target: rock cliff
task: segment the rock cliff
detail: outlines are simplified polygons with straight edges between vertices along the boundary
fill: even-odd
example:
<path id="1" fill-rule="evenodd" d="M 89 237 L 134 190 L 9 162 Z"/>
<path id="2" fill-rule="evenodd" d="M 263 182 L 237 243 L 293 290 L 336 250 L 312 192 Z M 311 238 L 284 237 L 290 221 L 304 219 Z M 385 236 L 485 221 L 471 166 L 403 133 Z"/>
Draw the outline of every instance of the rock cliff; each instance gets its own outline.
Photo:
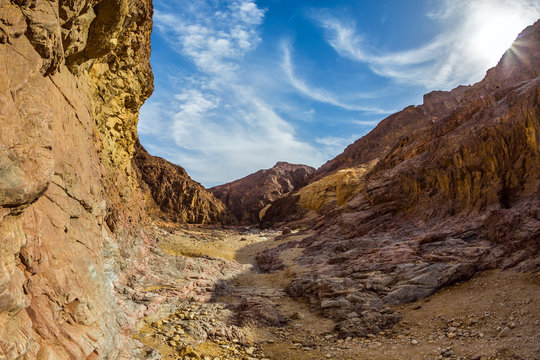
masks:
<path id="1" fill-rule="evenodd" d="M 451 106 L 417 130 L 400 139 L 389 149 L 366 157 L 366 162 L 379 155 L 376 164 L 361 163 L 367 167 L 355 182 L 356 188 L 346 200 L 335 203 L 314 221 L 317 233 L 301 240 L 288 242 L 258 256 L 261 268 L 272 271 L 281 267 L 280 253 L 287 249 L 298 248 L 303 251 L 297 263 L 310 269 L 290 282 L 288 292 L 291 296 L 308 300 L 313 308 L 338 322 L 336 329 L 344 336 L 373 334 L 395 323 L 399 318 L 386 306 L 412 301 L 432 294 L 441 287 L 469 278 L 477 271 L 497 267 L 533 271 L 540 270 L 540 119 L 540 20 L 523 31 L 495 68 L 488 71 L 484 80 L 468 88 L 458 88 L 460 101 L 451 100 Z M 325 168 L 355 165 L 366 154 L 347 155 L 366 140 L 360 140 L 347 149 L 345 153 L 327 164 Z M 297 191 L 294 200 L 297 208 L 311 206 L 301 202 L 302 195 L 319 182 L 327 180 L 335 184 L 344 180 L 331 174 Z M 416 109 L 406 109 L 392 118 L 399 117 Z"/>
<path id="2" fill-rule="evenodd" d="M 146 186 L 150 196 L 147 201 L 148 206 L 151 210 L 157 205 L 159 209 L 157 215 L 164 215 L 168 219 L 175 222 L 203 224 L 216 223 L 234 223 L 236 219 L 226 208 L 223 203 L 201 185 L 191 179 L 184 169 L 159 157 L 151 156 L 137 140 L 133 162 L 142 181 Z"/>
<path id="3" fill-rule="evenodd" d="M 142 197 L 131 163 L 134 148 L 139 107 L 152 92 L 153 80 L 149 62 L 152 8 L 150 0 L 16 0 L 0 0 L 0 13 L 0 167 L 0 359 L 62 359 L 137 358 L 137 346 L 128 334 L 142 305 L 123 301 L 114 289 L 124 268 L 144 256 L 146 239 L 136 226 L 144 216 Z"/>
<path id="4" fill-rule="evenodd" d="M 455 109 L 469 87 L 465 86 L 460 86 L 450 91 L 434 91 L 423 96 L 423 104 L 418 106 L 410 106 L 395 114 L 391 115 L 383 120 L 368 134 L 347 147 L 342 154 L 324 164 L 315 172 L 312 182 L 341 169 L 349 168 L 368 163 L 373 160 L 383 157 L 400 139 L 425 129 L 438 119 L 445 116 L 450 112 Z"/>
<path id="5" fill-rule="evenodd" d="M 151 0 L 0 0 L 0 253 L 0 359 L 121 359 L 152 358 L 155 353 L 131 337 L 140 318 L 153 314 L 159 305 L 202 292 L 206 300 L 213 297 L 225 279 L 242 271 L 242 266 L 213 258 L 198 248 L 186 248 L 182 233 L 177 246 L 157 250 L 146 223 L 149 197 L 175 220 L 205 222 L 227 219 L 223 205 L 187 177 L 183 169 L 151 156 L 137 144 L 136 128 L 139 108 L 153 90 L 150 62 Z M 287 292 L 290 297 L 307 299 L 313 309 L 335 320 L 341 336 L 373 334 L 400 319 L 388 306 L 428 296 L 441 287 L 472 276 L 476 271 L 496 267 L 536 271 L 540 269 L 540 21 L 525 30 L 499 63 L 480 83 L 451 91 L 428 94 L 422 107 L 408 108 L 388 120 L 372 135 L 350 147 L 346 154 L 325 165 L 307 187 L 313 168 L 283 163 L 215 189 L 244 222 L 258 222 L 260 212 L 277 197 L 298 187 L 291 204 L 314 215 L 315 232 L 286 241 L 286 236 L 258 256 L 259 267 L 270 272 L 280 267 L 282 251 L 295 248 L 295 264 L 309 271 L 291 272 Z M 196 245 L 204 248 L 206 235 L 195 233 Z M 186 284 L 178 281 L 187 268 Z M 214 242 L 222 248 L 224 242 L 221 235 Z M 268 211 L 274 211 L 287 202 L 279 202 Z M 162 241 L 169 233 L 161 228 Z M 238 235 L 238 243 L 248 240 Z"/>
<path id="6" fill-rule="evenodd" d="M 238 219 L 242 224 L 259 224 L 260 220 L 267 208 L 274 200 L 298 187 L 305 185 L 310 176 L 316 169 L 303 165 L 291 164 L 284 162 L 278 162 L 274 167 L 256 172 L 233 182 L 211 188 L 210 191 L 225 204 Z"/>
<path id="7" fill-rule="evenodd" d="M 418 106 L 410 106 L 395 114 L 391 115 L 384 119 L 368 134 L 347 147 L 342 154 L 327 162 L 314 172 L 309 181 L 309 186 L 300 189 L 278 199 L 267 211 L 263 223 L 267 226 L 288 220 L 302 218 L 311 213 L 322 214 L 336 207 L 342 205 L 354 195 L 358 194 L 359 184 L 363 182 L 363 175 L 391 150 L 403 138 L 424 130 L 456 108 L 470 86 L 460 86 L 450 91 L 434 91 L 425 95 L 423 104 Z"/>

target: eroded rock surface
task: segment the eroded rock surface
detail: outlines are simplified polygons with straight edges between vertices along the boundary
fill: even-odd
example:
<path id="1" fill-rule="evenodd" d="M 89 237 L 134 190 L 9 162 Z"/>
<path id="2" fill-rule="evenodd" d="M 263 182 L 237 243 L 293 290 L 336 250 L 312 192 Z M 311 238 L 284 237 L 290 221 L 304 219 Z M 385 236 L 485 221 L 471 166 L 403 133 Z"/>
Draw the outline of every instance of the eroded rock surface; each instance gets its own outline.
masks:
<path id="1" fill-rule="evenodd" d="M 281 267 L 280 254 L 289 249 L 298 248 L 304 251 L 296 262 L 310 271 L 296 277 L 287 288 L 291 296 L 308 300 L 313 308 L 338 322 L 336 329 L 344 336 L 366 335 L 383 329 L 396 321 L 395 315 L 386 306 L 410 302 L 430 295 L 442 287 L 471 277 L 479 270 L 511 267 L 524 271 L 539 271 L 540 265 L 540 96 L 540 20 L 523 31 L 495 68 L 489 70 L 484 80 L 468 88 L 457 88 L 461 99 L 433 108 L 444 109 L 439 115 L 428 119 L 423 128 L 408 134 L 389 149 L 377 155 L 381 157 L 373 167 L 363 175 L 353 196 L 340 204 L 336 202 L 317 219 L 308 219 L 317 228 L 317 233 L 299 241 L 293 241 L 264 252 L 258 258 L 261 268 L 272 271 Z M 344 154 L 327 164 L 352 163 L 366 155 L 351 156 Z M 298 207 L 304 188 L 295 193 Z M 346 153 L 368 140 L 359 140 Z M 400 116 L 418 108 L 407 108 Z"/>
<path id="2" fill-rule="evenodd" d="M 425 95 L 423 104 L 418 106 L 410 106 L 384 119 L 368 134 L 347 147 L 342 154 L 327 162 L 314 172 L 309 179 L 309 186 L 297 189 L 286 196 L 277 199 L 264 215 L 263 223 L 267 226 L 275 225 L 281 222 L 304 217 L 310 211 L 323 214 L 336 207 L 342 205 L 361 190 L 366 170 L 370 169 L 404 138 L 424 130 L 433 125 L 435 121 L 444 117 L 456 108 L 466 92 L 471 87 L 461 86 L 449 91 L 434 91 Z"/>
<path id="3" fill-rule="evenodd" d="M 171 220 L 175 222 L 204 224 L 215 223 L 233 223 L 237 220 L 226 208 L 223 203 L 201 185 L 190 178 L 183 168 L 169 162 L 162 158 L 150 155 L 137 140 L 133 161 L 141 179 L 150 193 L 151 199 L 146 200 L 150 208 L 156 204 L 161 213 Z"/>
<path id="4" fill-rule="evenodd" d="M 115 292 L 113 286 L 126 265 L 144 255 L 148 239 L 135 227 L 143 217 L 142 199 L 131 164 L 139 108 L 153 90 L 150 63 L 151 2 L 142 0 L 89 1 L 35 0 L 12 1 L 2 0 L 0 4 L 0 141 L 0 359 L 64 359 L 135 358 L 142 356 L 141 345 L 133 341 L 129 334 L 138 316 L 134 304 Z"/>
<path id="5" fill-rule="evenodd" d="M 278 162 L 274 167 L 256 172 L 241 179 L 222 185 L 214 187 L 210 189 L 215 196 L 220 199 L 243 224 L 258 224 L 267 208 L 274 200 L 298 187 L 304 186 L 315 169 L 305 165 L 290 164 L 285 162 Z"/>

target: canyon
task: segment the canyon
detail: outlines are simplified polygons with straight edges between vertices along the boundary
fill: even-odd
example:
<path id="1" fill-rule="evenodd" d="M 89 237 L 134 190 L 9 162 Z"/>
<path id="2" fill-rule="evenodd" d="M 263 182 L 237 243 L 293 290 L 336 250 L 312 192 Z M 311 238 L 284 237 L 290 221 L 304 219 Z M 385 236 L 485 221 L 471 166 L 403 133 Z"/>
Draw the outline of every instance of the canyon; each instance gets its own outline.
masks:
<path id="1" fill-rule="evenodd" d="M 149 61 L 153 11 L 151 0 L 0 0 L 0 210 L 0 359 L 356 359 L 448 358 L 452 359 L 539 358 L 540 303 L 540 20 L 525 29 L 482 82 L 427 94 L 422 105 L 411 106 L 381 121 L 376 128 L 318 169 L 282 162 L 229 184 L 207 189 L 191 179 L 183 168 L 148 153 L 137 140 L 138 109 L 153 92 L 153 77 Z"/>

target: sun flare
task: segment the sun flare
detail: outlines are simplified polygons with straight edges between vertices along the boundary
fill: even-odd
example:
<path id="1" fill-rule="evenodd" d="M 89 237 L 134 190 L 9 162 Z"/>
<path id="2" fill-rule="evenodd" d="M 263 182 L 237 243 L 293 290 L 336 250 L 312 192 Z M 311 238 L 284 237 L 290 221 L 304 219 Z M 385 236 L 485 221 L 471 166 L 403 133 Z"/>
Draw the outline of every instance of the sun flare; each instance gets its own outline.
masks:
<path id="1" fill-rule="evenodd" d="M 482 13 L 481 19 L 477 20 L 478 29 L 472 34 L 471 43 L 472 51 L 489 67 L 496 65 L 499 60 L 508 48 L 510 48 L 513 42 L 522 29 L 527 25 L 520 16 L 510 13 L 506 13 L 502 11 L 487 10 Z"/>

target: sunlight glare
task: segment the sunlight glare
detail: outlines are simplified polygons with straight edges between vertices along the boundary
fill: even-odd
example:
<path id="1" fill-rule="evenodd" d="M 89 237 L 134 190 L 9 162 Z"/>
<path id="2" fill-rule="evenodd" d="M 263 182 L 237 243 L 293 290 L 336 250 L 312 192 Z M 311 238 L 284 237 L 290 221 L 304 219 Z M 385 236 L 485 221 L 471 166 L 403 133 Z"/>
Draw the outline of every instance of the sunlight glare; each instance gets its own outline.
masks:
<path id="1" fill-rule="evenodd" d="M 488 67 L 495 66 L 506 50 L 510 47 L 517 36 L 524 27 L 523 20 L 514 14 L 506 14 L 501 12 L 489 11 L 483 14 L 481 24 L 479 29 L 476 33 L 472 35 L 471 43 L 472 51 L 476 53 L 475 55 L 482 59 Z"/>

